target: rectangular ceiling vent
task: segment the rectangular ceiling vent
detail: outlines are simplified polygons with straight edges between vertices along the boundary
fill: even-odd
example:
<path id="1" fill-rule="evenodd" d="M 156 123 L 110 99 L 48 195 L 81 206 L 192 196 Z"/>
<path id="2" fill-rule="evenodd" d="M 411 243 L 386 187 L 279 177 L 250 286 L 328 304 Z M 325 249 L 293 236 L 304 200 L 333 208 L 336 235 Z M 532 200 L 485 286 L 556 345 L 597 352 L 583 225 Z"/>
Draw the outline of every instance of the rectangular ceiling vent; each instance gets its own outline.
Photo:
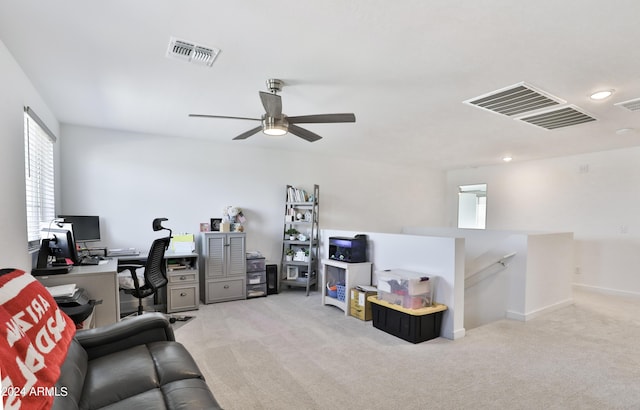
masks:
<path id="1" fill-rule="evenodd" d="M 572 126 L 584 123 L 595 121 L 595 118 L 579 110 L 577 106 L 568 105 L 541 113 L 528 116 L 524 116 L 517 119 L 528 123 L 537 126 L 550 130 L 565 127 Z"/>
<path id="2" fill-rule="evenodd" d="M 523 82 L 498 90 L 464 101 L 464 103 L 496 113 L 512 117 L 521 114 L 552 106 L 566 103 L 566 101 L 545 92 L 525 83 Z"/>
<path id="3" fill-rule="evenodd" d="M 192 42 L 182 40 L 171 37 L 169 43 L 166 55 L 169 58 L 192 63 L 203 65 L 211 67 L 221 50 L 215 48 L 196 44 Z"/>
<path id="4" fill-rule="evenodd" d="M 640 111 L 640 98 L 630 100 L 614 104 L 616 106 L 626 109 L 630 111 Z"/>

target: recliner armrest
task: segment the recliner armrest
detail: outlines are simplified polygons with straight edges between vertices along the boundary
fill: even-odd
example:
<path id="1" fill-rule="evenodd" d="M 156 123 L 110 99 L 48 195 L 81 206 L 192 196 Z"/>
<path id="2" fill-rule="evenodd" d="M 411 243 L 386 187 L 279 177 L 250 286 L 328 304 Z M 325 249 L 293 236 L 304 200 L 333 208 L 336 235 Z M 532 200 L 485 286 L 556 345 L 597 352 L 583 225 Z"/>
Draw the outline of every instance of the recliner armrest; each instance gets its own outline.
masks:
<path id="1" fill-rule="evenodd" d="M 78 341 L 87 352 L 89 360 L 142 344 L 158 341 L 174 341 L 175 337 L 169 321 L 163 314 L 154 312 L 128 318 L 114 324 L 92 329 L 82 330 L 78 330 L 75 337 Z"/>

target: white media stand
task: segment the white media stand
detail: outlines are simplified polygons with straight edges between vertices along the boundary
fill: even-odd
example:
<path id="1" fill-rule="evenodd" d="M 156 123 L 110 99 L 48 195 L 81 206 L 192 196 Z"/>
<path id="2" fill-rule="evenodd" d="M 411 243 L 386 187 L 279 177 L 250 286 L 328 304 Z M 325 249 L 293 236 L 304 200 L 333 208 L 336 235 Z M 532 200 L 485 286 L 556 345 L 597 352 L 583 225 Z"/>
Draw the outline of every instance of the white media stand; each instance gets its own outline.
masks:
<path id="1" fill-rule="evenodd" d="M 321 290 L 322 294 L 322 305 L 330 305 L 335 306 L 343 310 L 345 315 L 348 316 L 350 308 L 350 289 L 358 285 L 371 285 L 371 274 L 372 262 L 350 263 L 329 259 L 322 259 L 322 286 Z M 337 281 L 345 284 L 345 300 L 341 301 L 327 295 L 327 283 L 331 282 L 335 283 Z"/>

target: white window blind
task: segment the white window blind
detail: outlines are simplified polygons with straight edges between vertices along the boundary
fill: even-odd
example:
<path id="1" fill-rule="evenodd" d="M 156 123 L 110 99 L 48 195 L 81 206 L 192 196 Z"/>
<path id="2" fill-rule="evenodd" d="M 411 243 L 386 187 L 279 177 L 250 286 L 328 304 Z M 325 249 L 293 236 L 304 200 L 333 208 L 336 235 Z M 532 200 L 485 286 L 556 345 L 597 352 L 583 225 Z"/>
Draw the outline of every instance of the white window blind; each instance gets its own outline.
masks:
<path id="1" fill-rule="evenodd" d="M 26 204 L 28 239 L 29 249 L 37 249 L 40 241 L 40 227 L 42 222 L 51 222 L 55 216 L 54 166 L 53 145 L 57 139 L 30 107 L 26 107 L 24 117 L 25 162 L 26 198 Z"/>

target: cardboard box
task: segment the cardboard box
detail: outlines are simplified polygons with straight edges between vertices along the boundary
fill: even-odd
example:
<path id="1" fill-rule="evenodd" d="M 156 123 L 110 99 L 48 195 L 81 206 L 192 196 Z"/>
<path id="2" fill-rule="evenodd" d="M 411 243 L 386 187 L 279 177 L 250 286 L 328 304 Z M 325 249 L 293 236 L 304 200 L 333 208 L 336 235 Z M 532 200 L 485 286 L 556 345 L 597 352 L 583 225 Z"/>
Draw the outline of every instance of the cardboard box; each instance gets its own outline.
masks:
<path id="1" fill-rule="evenodd" d="M 351 289 L 350 300 L 350 315 L 364 321 L 372 320 L 372 312 L 371 303 L 368 299 L 369 296 L 376 295 L 377 291 L 373 288 L 368 286 L 366 287 L 356 287 Z"/>

